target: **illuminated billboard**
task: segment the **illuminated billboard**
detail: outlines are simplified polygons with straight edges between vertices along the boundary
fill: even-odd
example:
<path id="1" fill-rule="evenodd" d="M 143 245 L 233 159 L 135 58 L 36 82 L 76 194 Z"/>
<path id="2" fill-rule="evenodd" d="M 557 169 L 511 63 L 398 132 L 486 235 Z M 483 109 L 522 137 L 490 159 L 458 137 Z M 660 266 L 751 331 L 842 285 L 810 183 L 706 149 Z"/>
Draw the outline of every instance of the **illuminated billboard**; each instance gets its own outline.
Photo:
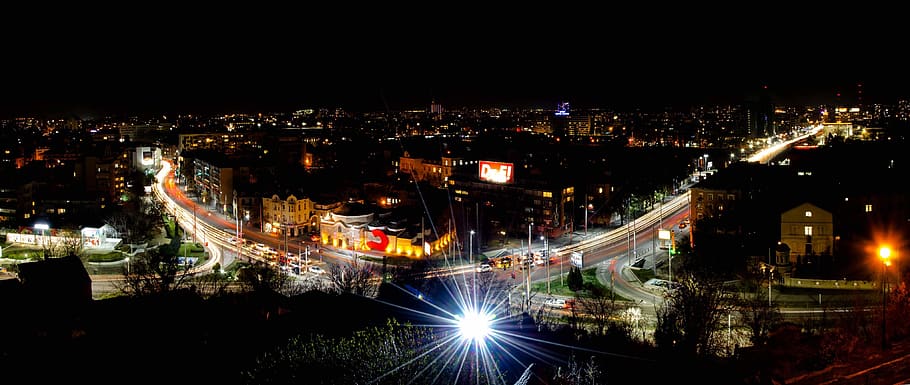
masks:
<path id="1" fill-rule="evenodd" d="M 514 167 L 512 163 L 507 163 L 488 161 L 479 161 L 479 176 L 481 180 L 494 183 L 514 183 Z"/>

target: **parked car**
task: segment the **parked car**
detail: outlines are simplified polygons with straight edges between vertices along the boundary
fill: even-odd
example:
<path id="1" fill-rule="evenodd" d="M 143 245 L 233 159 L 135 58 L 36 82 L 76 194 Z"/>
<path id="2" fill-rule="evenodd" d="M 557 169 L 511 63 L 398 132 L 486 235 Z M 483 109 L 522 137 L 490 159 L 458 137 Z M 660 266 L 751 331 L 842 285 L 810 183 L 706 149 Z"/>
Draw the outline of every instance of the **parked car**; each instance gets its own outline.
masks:
<path id="1" fill-rule="evenodd" d="M 477 272 L 490 272 L 493 270 L 491 266 L 487 263 L 480 263 L 476 269 Z"/>
<path id="2" fill-rule="evenodd" d="M 307 270 L 312 273 L 317 274 L 321 274 L 325 273 L 325 270 L 318 266 L 309 266 Z"/>

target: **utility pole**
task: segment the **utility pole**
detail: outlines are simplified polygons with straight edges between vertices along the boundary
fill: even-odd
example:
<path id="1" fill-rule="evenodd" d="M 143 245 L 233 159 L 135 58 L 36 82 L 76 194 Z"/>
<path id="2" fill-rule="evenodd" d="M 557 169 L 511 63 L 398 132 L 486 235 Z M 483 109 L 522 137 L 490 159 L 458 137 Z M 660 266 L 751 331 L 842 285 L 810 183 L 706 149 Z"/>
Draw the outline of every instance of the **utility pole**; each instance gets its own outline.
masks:
<path id="1" fill-rule="evenodd" d="M 546 236 L 540 236 L 544 242 L 544 247 L 543 256 L 547 271 L 547 294 L 549 295 L 551 294 L 550 285 L 550 268 L 549 257 L 548 240 Z"/>
<path id="2" fill-rule="evenodd" d="M 244 242 L 243 239 L 243 234 L 242 230 L 243 218 L 239 215 L 237 215 L 237 230 L 238 228 L 237 235 L 237 251 L 238 259 L 242 261 L 242 247 Z M 235 208 L 236 206 L 236 196 L 235 198 Z M 234 211 L 237 213 L 237 210 Z"/>
<path id="3" fill-rule="evenodd" d="M 527 270 L 526 281 L 526 296 L 527 310 L 530 314 L 531 307 L 530 292 L 530 265 L 525 269 Z M 531 246 L 532 236 L 531 232 L 532 230 L 533 222 L 530 222 L 528 228 L 528 237 L 529 241 L 528 246 L 528 258 L 531 258 L 532 253 Z"/>
<path id="4" fill-rule="evenodd" d="M 585 195 L 584 214 L 585 222 L 584 226 L 585 230 L 585 235 L 587 238 L 588 231 L 587 233 L 588 227 L 588 205 L 587 198 L 588 200 L 587 191 L 585 191 Z"/>

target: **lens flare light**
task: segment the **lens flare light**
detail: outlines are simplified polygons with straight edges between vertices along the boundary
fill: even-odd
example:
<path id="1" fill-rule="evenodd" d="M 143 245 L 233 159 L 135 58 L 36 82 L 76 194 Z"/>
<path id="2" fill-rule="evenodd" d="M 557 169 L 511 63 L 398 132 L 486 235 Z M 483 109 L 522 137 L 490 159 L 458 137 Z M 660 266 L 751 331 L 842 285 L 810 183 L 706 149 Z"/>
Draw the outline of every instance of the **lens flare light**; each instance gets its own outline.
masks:
<path id="1" fill-rule="evenodd" d="M 471 311 L 459 317 L 456 317 L 459 334 L 464 340 L 471 340 L 477 343 L 483 342 L 491 331 L 491 325 L 493 321 L 493 317 L 485 313 Z"/>

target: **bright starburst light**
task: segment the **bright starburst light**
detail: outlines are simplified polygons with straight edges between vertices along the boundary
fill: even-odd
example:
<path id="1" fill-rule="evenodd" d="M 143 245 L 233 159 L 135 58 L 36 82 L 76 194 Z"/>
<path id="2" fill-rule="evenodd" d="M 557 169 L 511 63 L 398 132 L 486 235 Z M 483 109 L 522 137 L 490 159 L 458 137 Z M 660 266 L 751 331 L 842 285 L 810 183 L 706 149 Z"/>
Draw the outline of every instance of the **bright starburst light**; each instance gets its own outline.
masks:
<path id="1" fill-rule="evenodd" d="M 468 340 L 472 340 L 478 343 L 482 342 L 491 331 L 491 322 L 493 321 L 493 317 L 488 314 L 475 312 L 472 311 L 467 313 L 462 316 L 456 316 L 459 330 L 461 337 Z"/>

